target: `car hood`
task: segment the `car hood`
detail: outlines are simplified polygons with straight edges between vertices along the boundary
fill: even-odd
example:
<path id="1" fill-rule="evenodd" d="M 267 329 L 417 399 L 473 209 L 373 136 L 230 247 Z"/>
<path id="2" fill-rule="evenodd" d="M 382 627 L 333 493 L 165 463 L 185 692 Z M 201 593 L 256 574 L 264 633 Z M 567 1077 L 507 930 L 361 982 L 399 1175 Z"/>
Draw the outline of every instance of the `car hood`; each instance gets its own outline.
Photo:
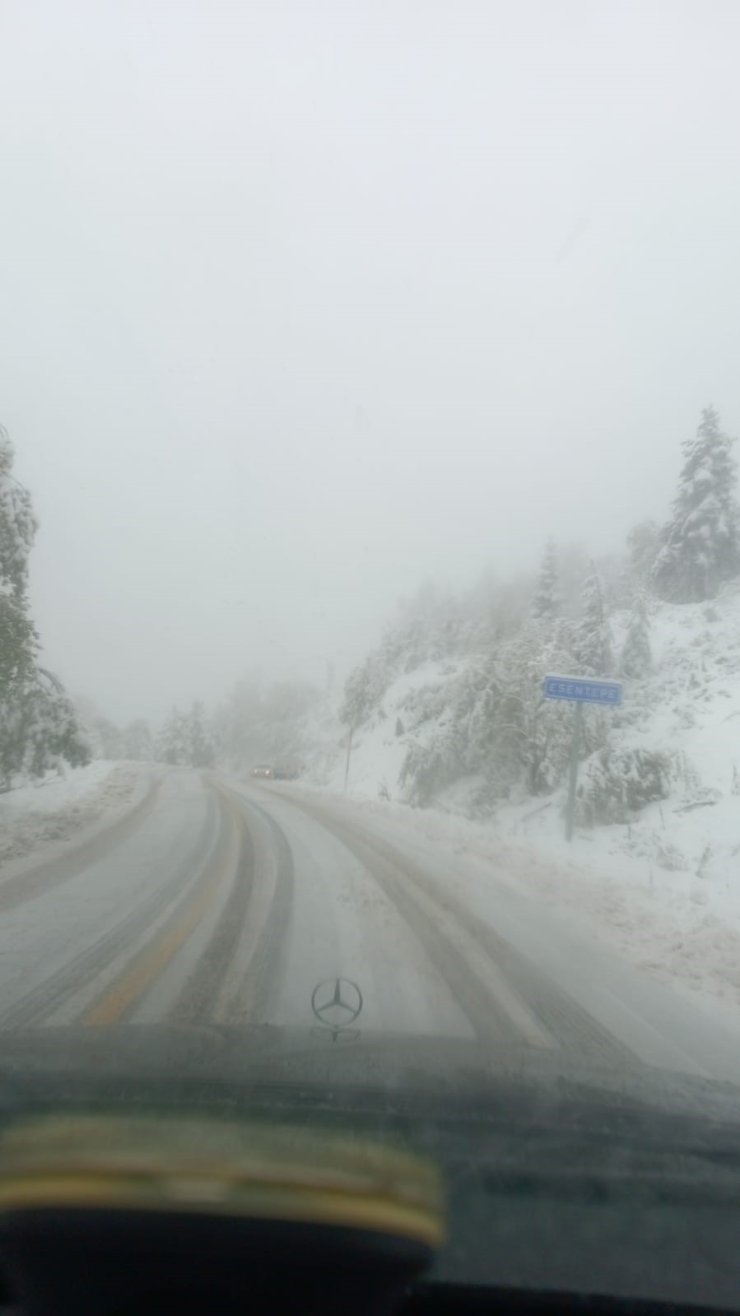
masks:
<path id="1" fill-rule="evenodd" d="M 522 1047 L 485 1050 L 470 1040 L 360 1032 L 341 1041 L 327 1030 L 262 1027 L 244 1030 L 123 1026 L 109 1029 L 46 1029 L 0 1037 L 0 1122 L 8 1130 L 39 1115 L 85 1111 L 106 1114 L 245 1118 L 252 1127 L 285 1122 L 316 1134 L 331 1128 L 374 1142 L 392 1140 L 432 1161 L 440 1172 L 448 1205 L 449 1237 L 431 1272 L 431 1280 L 567 1293 L 597 1293 L 730 1306 L 736 1295 L 733 1266 L 740 1218 L 740 1090 L 638 1066 L 615 1069 L 586 1066 L 567 1053 Z"/>
<path id="2" fill-rule="evenodd" d="M 564 1116 L 600 1118 L 605 1112 L 659 1119 L 682 1117 L 740 1125 L 740 1087 L 652 1068 L 637 1061 L 619 1066 L 587 1064 L 567 1052 L 523 1046 L 484 1048 L 473 1040 L 367 1031 L 339 1034 L 323 1028 L 285 1028 L 266 1025 L 250 1028 L 128 1026 L 111 1029 L 54 1028 L 0 1035 L 0 1109 L 85 1103 L 156 1101 L 177 1110 L 180 1105 L 251 1110 L 265 1100 L 289 1110 L 330 1109 L 352 1116 L 367 1111 L 397 1116 L 425 1114 L 454 1119 L 508 1119 L 531 1127 L 533 1120 L 562 1120 Z"/>

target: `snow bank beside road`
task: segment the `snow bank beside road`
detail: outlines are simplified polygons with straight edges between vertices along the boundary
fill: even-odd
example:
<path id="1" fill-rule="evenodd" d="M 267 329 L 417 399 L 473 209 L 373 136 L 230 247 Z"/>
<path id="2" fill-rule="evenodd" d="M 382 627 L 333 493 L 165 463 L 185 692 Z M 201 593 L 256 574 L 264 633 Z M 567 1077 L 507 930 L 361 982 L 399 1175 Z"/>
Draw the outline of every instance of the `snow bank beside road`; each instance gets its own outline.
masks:
<path id="1" fill-rule="evenodd" d="M 135 801 L 142 779 L 142 764 L 101 761 L 70 771 L 63 777 L 54 777 L 0 796 L 0 868 L 4 871 L 11 862 L 38 853 L 42 859 L 51 846 L 73 839 L 110 815 L 120 812 Z"/>
<path id="2" fill-rule="evenodd" d="M 664 869 L 615 849 L 610 852 L 604 830 L 579 835 L 570 846 L 562 838 L 560 817 L 553 808 L 555 832 L 533 843 L 498 834 L 493 828 L 438 814 L 403 810 L 404 822 L 439 844 L 449 846 L 452 855 L 463 856 L 481 864 L 481 879 L 491 865 L 539 899 L 567 913 L 567 917 L 638 968 L 663 981 L 709 999 L 722 1001 L 735 1012 L 740 1004 L 740 882 L 699 876 L 695 872 Z M 734 812 L 734 826 L 739 827 L 738 801 L 725 801 Z"/>

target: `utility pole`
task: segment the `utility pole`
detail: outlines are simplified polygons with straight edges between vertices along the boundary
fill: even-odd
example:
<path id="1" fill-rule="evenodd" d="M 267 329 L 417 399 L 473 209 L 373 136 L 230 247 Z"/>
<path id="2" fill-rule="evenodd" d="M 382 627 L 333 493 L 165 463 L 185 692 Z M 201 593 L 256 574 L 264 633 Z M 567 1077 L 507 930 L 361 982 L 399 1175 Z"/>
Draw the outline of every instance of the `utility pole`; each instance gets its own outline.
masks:
<path id="1" fill-rule="evenodd" d="M 565 839 L 570 842 L 573 836 L 575 813 L 577 780 L 578 774 L 579 753 L 582 736 L 583 718 L 583 703 L 579 701 L 575 705 L 573 717 L 573 728 L 570 752 L 567 801 L 566 806 L 566 818 Z"/>
<path id="2" fill-rule="evenodd" d="M 350 727 L 348 735 L 347 750 L 344 785 L 344 791 L 346 794 L 348 787 L 350 761 L 354 731 L 354 723 Z"/>

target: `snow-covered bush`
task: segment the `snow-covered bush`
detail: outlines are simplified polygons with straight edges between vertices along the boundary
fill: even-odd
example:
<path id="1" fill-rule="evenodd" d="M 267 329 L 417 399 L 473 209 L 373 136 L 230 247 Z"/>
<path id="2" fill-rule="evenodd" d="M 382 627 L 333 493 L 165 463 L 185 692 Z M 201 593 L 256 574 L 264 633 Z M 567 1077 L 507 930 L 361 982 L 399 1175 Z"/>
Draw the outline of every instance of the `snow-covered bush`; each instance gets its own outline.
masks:
<path id="1" fill-rule="evenodd" d="M 598 824 L 630 822 L 648 803 L 667 798 L 670 792 L 673 772 L 673 760 L 663 752 L 642 747 L 620 748 L 605 744 L 589 761 L 585 767 L 578 792 L 577 809 L 578 820 L 589 827 Z"/>
<path id="2" fill-rule="evenodd" d="M 409 693 L 404 705 L 410 732 L 419 733 L 428 722 L 433 724 L 432 734 L 425 740 L 412 739 L 399 775 L 399 782 L 410 802 L 417 805 L 429 804 L 437 794 L 459 778 L 482 770 L 491 759 L 491 730 L 496 699 L 496 680 L 491 664 L 483 662 L 465 669 L 447 684 L 434 684 Z"/>
<path id="3" fill-rule="evenodd" d="M 391 679 L 390 673 L 378 653 L 371 653 L 363 664 L 352 672 L 346 681 L 344 701 L 340 713 L 341 721 L 352 727 L 357 726 L 366 721 L 377 711 Z"/>
<path id="4" fill-rule="evenodd" d="M 4 790 L 10 789 L 15 778 L 41 778 L 50 770 L 58 770 L 64 761 L 72 767 L 82 766 L 90 761 L 90 748 L 78 725 L 74 707 L 59 684 L 50 679 L 46 673 L 37 672 L 33 678 L 13 689 L 12 698 L 0 701 L 0 781 Z"/>
<path id="5" fill-rule="evenodd" d="M 413 741 L 409 748 L 398 779 L 410 804 L 424 806 L 432 802 L 436 795 L 463 773 L 464 749 L 454 724 L 442 727 L 431 743 L 425 746 Z"/>

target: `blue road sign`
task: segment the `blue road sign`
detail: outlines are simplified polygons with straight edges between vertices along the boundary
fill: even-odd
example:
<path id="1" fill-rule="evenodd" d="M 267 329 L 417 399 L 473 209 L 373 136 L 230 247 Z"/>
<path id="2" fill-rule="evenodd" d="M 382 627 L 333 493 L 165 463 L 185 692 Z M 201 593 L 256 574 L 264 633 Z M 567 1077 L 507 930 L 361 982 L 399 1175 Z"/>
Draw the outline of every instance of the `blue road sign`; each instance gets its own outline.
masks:
<path id="1" fill-rule="evenodd" d="M 614 680 L 603 680 L 571 676 L 548 675 L 544 678 L 543 693 L 546 698 L 614 706 L 622 703 L 622 683 Z"/>

